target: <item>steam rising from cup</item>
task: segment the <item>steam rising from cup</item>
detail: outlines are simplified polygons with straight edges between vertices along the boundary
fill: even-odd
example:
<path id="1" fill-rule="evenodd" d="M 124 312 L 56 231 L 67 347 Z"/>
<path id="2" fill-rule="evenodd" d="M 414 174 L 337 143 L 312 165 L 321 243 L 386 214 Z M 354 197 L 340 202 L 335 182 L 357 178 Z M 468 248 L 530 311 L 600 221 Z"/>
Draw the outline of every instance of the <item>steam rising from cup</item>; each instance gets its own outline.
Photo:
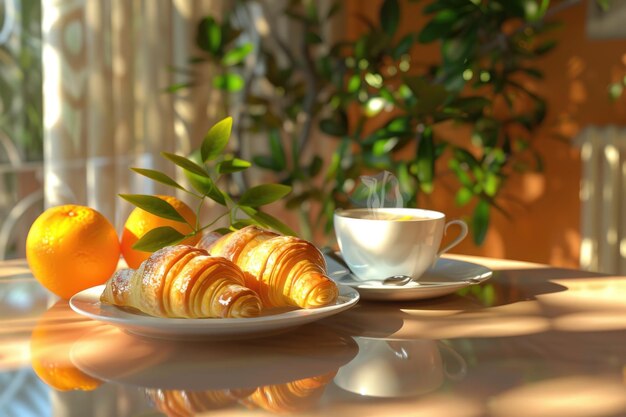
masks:
<path id="1" fill-rule="evenodd" d="M 360 176 L 360 183 L 352 197 L 353 204 L 357 207 L 370 209 L 371 218 L 377 218 L 379 215 L 376 209 L 385 208 L 400 208 L 404 207 L 404 199 L 401 192 L 398 179 L 389 171 L 384 171 L 374 176 Z"/>

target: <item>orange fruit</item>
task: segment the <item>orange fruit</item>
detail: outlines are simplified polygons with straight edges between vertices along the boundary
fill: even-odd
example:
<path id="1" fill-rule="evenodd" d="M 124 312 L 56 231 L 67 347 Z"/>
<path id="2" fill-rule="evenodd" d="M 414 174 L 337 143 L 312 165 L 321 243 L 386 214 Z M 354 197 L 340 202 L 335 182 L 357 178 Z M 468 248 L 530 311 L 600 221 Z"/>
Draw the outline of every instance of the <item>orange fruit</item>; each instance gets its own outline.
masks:
<path id="1" fill-rule="evenodd" d="M 152 253 L 137 250 L 132 248 L 135 243 L 148 232 L 158 227 L 170 226 L 185 235 L 191 233 L 193 230 L 188 224 L 162 218 L 152 214 L 142 209 L 137 207 L 130 214 L 125 224 L 121 240 L 121 252 L 129 267 L 135 269 L 139 267 L 141 263 L 149 257 Z M 167 202 L 190 224 L 195 224 L 196 220 L 196 215 L 188 205 L 175 197 L 169 196 L 156 196 Z M 197 235 L 184 240 L 181 244 L 195 245 L 201 236 Z"/>
<path id="2" fill-rule="evenodd" d="M 36 279 L 47 289 L 57 295 L 66 299 L 83 290 L 103 283 L 113 274 L 119 261 L 120 249 L 118 238 L 113 225 L 101 214 L 92 208 L 76 205 L 63 205 L 50 208 L 43 212 L 32 225 L 27 236 L 26 245 L 26 255 L 29 266 Z"/>
<path id="3" fill-rule="evenodd" d="M 34 371 L 46 384 L 60 391 L 75 390 L 92 390 L 101 385 L 101 381 L 84 373 L 73 364 L 70 358 L 70 352 L 74 342 L 84 335 L 96 322 L 79 316 L 71 310 L 66 300 L 60 300 L 44 313 L 38 321 L 31 334 L 30 345 L 31 364 Z"/>

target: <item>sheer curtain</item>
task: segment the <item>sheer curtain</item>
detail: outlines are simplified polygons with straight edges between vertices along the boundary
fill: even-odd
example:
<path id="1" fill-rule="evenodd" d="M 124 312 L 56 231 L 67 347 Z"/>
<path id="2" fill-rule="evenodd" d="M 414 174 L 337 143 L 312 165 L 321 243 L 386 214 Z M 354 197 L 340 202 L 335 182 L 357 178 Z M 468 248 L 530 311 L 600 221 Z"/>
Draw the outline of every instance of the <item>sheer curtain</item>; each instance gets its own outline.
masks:
<path id="1" fill-rule="evenodd" d="M 206 85 L 173 94 L 163 90 L 170 85 L 188 80 L 189 59 L 196 53 L 194 42 L 198 20 L 208 14 L 219 16 L 228 2 L 204 0 L 49 0 L 42 3 L 44 144 L 45 207 L 69 203 L 84 204 L 96 208 L 114 223 L 119 231 L 132 207 L 117 197 L 117 193 L 172 193 L 172 189 L 163 189 L 129 170 L 133 166 L 163 170 L 174 177 L 173 167 L 159 156 L 160 151 L 185 153 L 197 145 L 210 125 L 216 121 L 215 107 L 220 97 Z M 210 73 L 210 68 L 194 66 L 195 69 Z"/>

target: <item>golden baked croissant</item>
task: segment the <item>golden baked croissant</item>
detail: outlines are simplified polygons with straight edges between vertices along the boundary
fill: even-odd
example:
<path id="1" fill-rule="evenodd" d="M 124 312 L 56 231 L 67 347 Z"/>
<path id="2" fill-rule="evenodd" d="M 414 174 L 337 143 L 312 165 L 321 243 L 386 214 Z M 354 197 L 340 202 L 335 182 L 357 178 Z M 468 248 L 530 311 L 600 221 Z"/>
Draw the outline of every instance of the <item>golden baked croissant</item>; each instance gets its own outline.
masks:
<path id="1" fill-rule="evenodd" d="M 251 317 L 260 315 L 261 303 L 258 295 L 252 290 L 246 287 L 243 273 L 235 264 L 223 258 L 210 256 L 205 250 L 185 245 L 167 246 L 155 252 L 135 270 L 127 269 L 117 271 L 107 282 L 100 301 L 119 306 L 131 307 L 153 316 L 164 317 L 198 318 L 217 317 Z"/>
<path id="2" fill-rule="evenodd" d="M 252 226 L 248 226 L 242 229 L 224 236 L 206 247 L 213 256 L 222 256 L 234 262 L 245 272 L 246 285 L 258 293 L 265 307 L 297 306 L 303 308 L 312 308 L 324 306 L 334 303 L 338 296 L 338 289 L 335 283 L 325 275 L 326 265 L 323 255 L 314 245 L 307 241 L 293 236 L 284 236 Z"/>

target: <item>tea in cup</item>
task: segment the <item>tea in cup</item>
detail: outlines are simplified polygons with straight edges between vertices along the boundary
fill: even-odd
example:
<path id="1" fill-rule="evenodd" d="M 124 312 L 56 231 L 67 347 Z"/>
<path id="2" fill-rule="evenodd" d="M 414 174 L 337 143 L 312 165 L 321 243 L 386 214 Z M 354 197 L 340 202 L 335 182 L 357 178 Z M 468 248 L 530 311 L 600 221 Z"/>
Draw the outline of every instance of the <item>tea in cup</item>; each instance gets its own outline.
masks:
<path id="1" fill-rule="evenodd" d="M 407 208 L 388 208 L 370 209 L 364 208 L 339 210 L 334 213 L 334 227 L 342 257 L 357 279 L 381 281 L 393 275 L 407 275 L 418 281 L 420 276 L 437 261 L 438 257 L 455 246 L 467 236 L 468 228 L 465 222 L 458 220 L 446 221 L 445 214 L 437 211 Z M 440 250 L 441 240 L 451 224 L 460 226 L 460 233 L 452 242 Z"/>

